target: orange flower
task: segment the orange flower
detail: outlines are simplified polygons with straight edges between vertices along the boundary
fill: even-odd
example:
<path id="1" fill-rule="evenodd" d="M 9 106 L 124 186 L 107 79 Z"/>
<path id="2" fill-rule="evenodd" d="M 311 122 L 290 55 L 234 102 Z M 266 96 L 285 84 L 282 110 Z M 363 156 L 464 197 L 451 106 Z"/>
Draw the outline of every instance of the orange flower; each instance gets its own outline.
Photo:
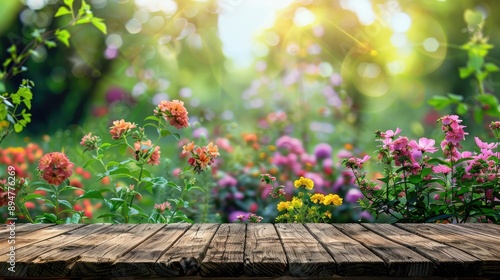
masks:
<path id="1" fill-rule="evenodd" d="M 214 158 L 220 155 L 218 151 L 218 146 L 213 144 L 213 142 L 210 142 L 206 147 L 207 150 L 209 154 L 212 158 Z"/>
<path id="2" fill-rule="evenodd" d="M 195 146 L 194 142 L 190 142 L 192 143 L 188 143 L 188 144 L 183 146 L 183 149 L 182 154 L 190 153 L 193 152 L 196 146 Z"/>
<path id="3" fill-rule="evenodd" d="M 58 152 L 54 152 L 45 155 L 39 160 L 38 169 L 40 172 L 43 179 L 50 184 L 56 185 L 60 185 L 64 181 L 71 176 L 73 172 L 74 164 L 67 158 L 65 154 Z"/>
<path id="4" fill-rule="evenodd" d="M 184 102 L 177 100 L 171 101 L 161 101 L 160 103 L 154 111 L 156 115 L 160 115 L 164 117 L 165 120 L 178 129 L 180 129 L 189 126 L 189 122 L 188 113 L 184 106 Z"/>
<path id="5" fill-rule="evenodd" d="M 153 151 L 151 153 L 152 145 L 153 145 L 150 139 L 146 141 L 138 142 L 134 143 L 134 147 L 136 151 L 136 160 L 139 160 L 138 161 L 142 158 L 147 158 L 147 163 L 153 165 L 159 165 L 160 163 L 160 148 L 159 146 L 155 146 Z"/>
<path id="6" fill-rule="evenodd" d="M 113 139 L 120 139 L 122 135 L 126 134 L 128 131 L 136 127 L 135 123 L 125 122 L 123 118 L 122 120 L 118 120 L 113 122 L 113 125 L 115 126 L 110 127 L 110 135 L 111 133 Z"/>

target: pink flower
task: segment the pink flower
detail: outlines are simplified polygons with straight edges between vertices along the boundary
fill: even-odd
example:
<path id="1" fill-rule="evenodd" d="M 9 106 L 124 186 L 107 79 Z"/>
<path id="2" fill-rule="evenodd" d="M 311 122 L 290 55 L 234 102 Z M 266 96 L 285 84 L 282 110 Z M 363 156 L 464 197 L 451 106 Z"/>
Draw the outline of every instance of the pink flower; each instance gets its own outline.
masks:
<path id="1" fill-rule="evenodd" d="M 397 131 L 389 130 L 385 131 L 387 132 L 382 132 L 381 134 L 381 138 L 382 137 L 387 139 L 388 138 L 393 138 L 402 131 L 399 127 L 395 130 Z"/>
<path id="2" fill-rule="evenodd" d="M 443 165 L 436 165 L 438 166 L 433 166 L 432 168 L 433 172 L 437 173 L 441 173 L 446 175 L 447 174 L 451 172 L 451 168 L 447 166 Z"/>
<path id="3" fill-rule="evenodd" d="M 163 116 L 165 120 L 178 129 L 184 128 L 189 126 L 189 122 L 188 113 L 185 107 L 183 102 L 178 100 L 174 100 L 172 101 L 161 101 L 160 103 L 154 111 L 156 115 Z"/>
<path id="4" fill-rule="evenodd" d="M 42 178 L 47 182 L 54 185 L 59 185 L 71 176 L 73 172 L 74 164 L 71 162 L 69 160 L 65 154 L 58 152 L 54 152 L 45 155 L 39 160 L 38 169 L 41 173 Z"/>
<path id="5" fill-rule="evenodd" d="M 100 138 L 97 136 L 91 134 L 93 133 L 88 133 L 88 134 L 82 137 L 80 144 L 81 145 L 85 147 L 85 149 L 91 151 L 97 149 Z"/>
<path id="6" fill-rule="evenodd" d="M 497 147 L 498 143 L 492 143 L 482 142 L 478 137 L 474 137 L 476 143 L 481 150 L 491 150 Z"/>
<path id="7" fill-rule="evenodd" d="M 437 151 L 439 149 L 433 146 L 435 145 L 435 139 L 430 139 L 423 137 L 421 138 L 420 138 L 418 144 L 415 140 L 411 140 L 409 144 L 409 146 L 422 152 L 422 153 L 426 152 L 433 153 Z"/>
<path id="8" fill-rule="evenodd" d="M 168 201 L 166 201 L 160 204 L 156 204 L 154 205 L 154 209 L 156 209 L 159 213 L 163 213 L 166 209 L 171 210 L 172 207 Z"/>

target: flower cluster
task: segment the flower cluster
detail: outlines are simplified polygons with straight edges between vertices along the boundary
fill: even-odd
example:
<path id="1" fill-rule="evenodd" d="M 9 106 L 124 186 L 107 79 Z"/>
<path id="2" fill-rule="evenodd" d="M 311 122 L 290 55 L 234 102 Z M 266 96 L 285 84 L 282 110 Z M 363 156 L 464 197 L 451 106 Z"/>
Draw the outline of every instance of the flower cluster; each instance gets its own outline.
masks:
<path id="1" fill-rule="evenodd" d="M 135 152 L 135 156 L 137 161 L 146 160 L 148 164 L 155 165 L 159 165 L 160 163 L 160 153 L 161 155 L 160 147 L 158 146 L 153 147 L 151 140 L 147 140 L 145 141 L 139 141 L 134 143 Z"/>
<path id="2" fill-rule="evenodd" d="M 184 102 L 177 100 L 171 101 L 161 101 L 157 107 L 154 111 L 157 116 L 162 116 L 165 120 L 178 129 L 180 129 L 188 126 L 189 124 L 188 112 L 184 106 Z"/>
<path id="3" fill-rule="evenodd" d="M 445 220 L 449 222 L 463 222 L 474 220 L 500 221 L 500 213 L 491 210 L 500 205 L 500 164 L 500 154 L 498 150 L 499 144 L 483 142 L 478 136 L 474 138 L 478 151 L 462 151 L 462 142 L 468 133 L 464 131 L 465 126 L 461 125 L 461 121 L 457 115 L 448 115 L 437 120 L 442 124 L 441 128 L 444 133 L 444 138 L 440 144 L 444 158 L 434 158 L 429 155 L 439 150 L 434 139 L 422 138 L 416 141 L 403 136 L 395 137 L 402 131 L 398 128 L 394 131 L 376 132 L 377 140 L 382 142 L 378 151 L 378 158 L 384 167 L 384 177 L 376 181 L 366 179 L 366 173 L 362 173 L 363 163 L 369 159 L 368 155 L 361 159 L 352 157 L 344 160 L 344 165 L 351 169 L 357 184 L 366 198 L 360 200 L 362 207 L 376 214 L 384 213 L 397 221 L 416 222 L 426 222 L 440 220 Z M 500 122 L 493 122 L 490 126 L 494 132 L 500 128 Z"/>
<path id="4" fill-rule="evenodd" d="M 156 204 L 154 205 L 154 209 L 158 211 L 160 213 L 164 213 L 166 209 L 167 210 L 171 210 L 172 208 L 172 207 L 168 201 L 166 201 L 160 204 Z"/>
<path id="5" fill-rule="evenodd" d="M 259 223 L 263 220 L 263 216 L 259 216 L 253 213 L 252 213 L 248 215 L 237 215 L 236 218 L 235 222 L 243 223 L 246 221 L 250 223 Z"/>
<path id="6" fill-rule="evenodd" d="M 199 147 L 192 142 L 191 142 L 183 146 L 182 154 L 185 155 L 189 154 L 190 158 L 188 160 L 188 164 L 193 167 L 193 170 L 198 173 L 199 173 L 206 169 L 210 165 L 214 162 L 214 159 L 220 155 L 219 153 L 218 146 L 213 144 L 212 142 L 205 146 Z"/>
<path id="7" fill-rule="evenodd" d="M 0 165 L 10 166 L 14 167 L 16 171 L 16 175 L 21 178 L 26 177 L 30 175 L 28 171 L 30 165 L 34 163 L 43 156 L 43 150 L 36 144 L 32 143 L 28 143 L 25 147 L 9 147 L 4 149 L 0 148 Z"/>
<path id="8" fill-rule="evenodd" d="M 98 148 L 100 141 L 101 141 L 99 136 L 93 135 L 90 131 L 88 134 L 82 137 L 80 144 L 81 146 L 85 147 L 85 151 L 92 151 Z M 119 139 L 123 133 L 120 134 L 118 128 L 116 128 L 114 132 L 113 130 L 112 137 L 115 139 Z M 114 123 L 119 123 L 119 120 Z M 114 138 L 117 137 L 119 138 Z"/>
<path id="9" fill-rule="evenodd" d="M 44 155 L 39 161 L 38 168 L 42 178 L 48 183 L 54 185 L 58 186 L 59 185 L 71 176 L 73 172 L 74 164 L 71 162 L 69 160 L 65 154 L 58 152 L 53 152 Z"/>
<path id="10" fill-rule="evenodd" d="M 117 140 L 121 138 L 122 136 L 126 136 L 128 132 L 132 130 L 132 129 L 137 127 L 135 123 L 125 122 L 124 119 L 120 119 L 122 120 L 117 120 L 113 122 L 113 126 L 111 127 L 110 128 L 110 133 L 113 139 Z M 86 134 L 80 144 L 84 146 L 88 142 L 84 138 L 88 138 Z"/>
<path id="11" fill-rule="evenodd" d="M 297 196 L 293 196 L 291 200 L 287 200 L 281 190 L 283 190 L 283 185 L 272 189 L 271 195 L 274 197 L 278 196 L 281 200 L 277 205 L 277 210 L 280 212 L 286 212 L 276 217 L 276 222 L 298 222 L 302 223 L 311 222 L 332 222 L 332 217 L 331 206 L 342 206 L 343 200 L 338 194 L 329 194 L 325 195 L 321 193 L 309 193 L 299 192 Z M 301 177 L 294 181 L 294 186 L 300 189 L 313 190 L 314 186 L 314 181 L 309 178 Z M 268 174 L 260 174 L 261 181 L 270 184 L 275 181 L 273 177 Z"/>

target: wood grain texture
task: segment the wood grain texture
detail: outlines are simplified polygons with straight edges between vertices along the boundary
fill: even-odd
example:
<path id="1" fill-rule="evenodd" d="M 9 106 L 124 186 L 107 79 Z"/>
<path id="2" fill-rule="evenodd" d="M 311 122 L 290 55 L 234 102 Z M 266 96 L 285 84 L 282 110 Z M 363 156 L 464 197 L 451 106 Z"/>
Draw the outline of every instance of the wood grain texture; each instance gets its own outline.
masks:
<path id="1" fill-rule="evenodd" d="M 114 270 L 114 264 L 117 259 L 133 249 L 165 226 L 164 224 L 138 224 L 129 230 L 109 239 L 95 247 L 91 251 L 83 252 L 72 268 L 71 276 L 80 277 L 83 275 L 97 277 L 109 275 L 110 271 Z"/>
<path id="2" fill-rule="evenodd" d="M 54 224 L 40 224 L 22 223 L 18 223 L 14 221 L 14 230 L 18 236 L 27 233 L 28 233 L 44 228 L 56 225 Z M 4 234 L 5 234 L 11 231 L 11 230 L 8 224 L 4 224 L 1 228 L 0 231 L 0 235 L 3 239 Z"/>
<path id="3" fill-rule="evenodd" d="M 283 245 L 284 250 L 287 257 L 289 274 L 296 277 L 303 277 L 307 276 L 312 277 L 328 277 L 334 275 L 336 270 L 335 262 L 325 249 L 309 232 L 303 224 L 275 224 L 276 229 Z"/>
<path id="4" fill-rule="evenodd" d="M 279 238 L 275 228 L 272 224 L 266 223 L 263 224 L 249 223 L 246 229 L 246 237 L 244 259 L 244 275 L 252 277 L 277 276 L 284 275 L 287 266 L 287 262 L 285 254 Z"/>
<path id="5" fill-rule="evenodd" d="M 177 276 L 187 276 L 196 275 L 198 272 L 206 251 L 213 237 L 219 226 L 219 224 L 194 224 L 186 231 L 182 237 L 178 239 L 176 243 L 162 255 L 156 263 L 154 269 L 157 275 L 170 277 Z"/>
<path id="6" fill-rule="evenodd" d="M 387 275 L 388 271 L 384 261 L 357 241 L 347 236 L 331 225 L 328 224 L 313 223 L 309 224 L 306 224 L 306 226 L 315 238 L 326 248 L 337 264 L 337 274 L 344 276 L 366 276 Z"/>
<path id="7" fill-rule="evenodd" d="M 109 225 L 95 224 L 91 224 L 76 229 L 51 238 L 38 242 L 34 243 L 29 246 L 26 246 L 16 250 L 16 271 L 15 276 L 24 277 L 28 276 L 28 271 L 30 263 L 39 255 L 70 243 L 82 238 L 85 238 L 89 235 L 103 230 Z"/>
<path id="8" fill-rule="evenodd" d="M 419 236 L 389 224 L 363 224 L 363 226 L 382 236 L 409 248 L 414 251 L 433 261 L 435 267 L 434 270 L 435 275 L 444 276 L 465 276 L 480 275 L 482 272 L 482 264 L 481 260 L 453 247 Z"/>
<path id="9" fill-rule="evenodd" d="M 492 224 L 480 223 L 482 224 L 474 223 L 468 223 L 464 224 L 456 225 L 458 226 L 466 228 L 478 233 L 479 234 L 486 234 L 491 236 L 495 238 L 500 236 L 500 225 Z"/>
<path id="10" fill-rule="evenodd" d="M 500 248 L 499 239 L 491 237 L 487 235 L 479 235 L 475 232 L 459 226 L 436 224 L 396 224 L 396 226 L 435 241 L 447 244 L 465 252 L 479 259 L 483 262 L 483 274 L 491 274 L 500 275 Z"/>
<path id="11" fill-rule="evenodd" d="M 54 277 L 67 276 L 71 274 L 73 266 L 82 254 L 91 250 L 110 239 L 111 239 L 133 228 L 136 225 L 124 224 L 117 224 L 104 228 L 104 229 L 89 235 L 85 238 L 79 239 L 39 255 L 32 262 L 28 270 L 28 276 L 50 276 Z"/>
<path id="12" fill-rule="evenodd" d="M 432 275 L 433 269 L 433 265 L 431 261 L 417 253 L 403 246 L 385 238 L 359 224 L 334 224 L 335 227 L 352 238 L 361 243 L 385 261 L 388 267 L 388 274 L 392 276 L 428 276 Z"/>
<path id="13" fill-rule="evenodd" d="M 211 241 L 200 267 L 200 275 L 209 277 L 224 276 L 236 277 L 242 275 L 244 270 L 244 264 L 243 260 L 244 256 L 245 237 L 246 231 L 246 225 L 239 223 L 234 223 L 230 224 L 221 224 Z"/>
<path id="14" fill-rule="evenodd" d="M 177 224 L 169 224 L 148 238 L 147 241 L 140 244 L 133 249 L 117 259 L 113 268 L 113 275 L 117 277 L 148 277 L 156 275 L 154 268 L 156 262 L 185 232 L 192 225 L 185 223 L 179 223 Z"/>

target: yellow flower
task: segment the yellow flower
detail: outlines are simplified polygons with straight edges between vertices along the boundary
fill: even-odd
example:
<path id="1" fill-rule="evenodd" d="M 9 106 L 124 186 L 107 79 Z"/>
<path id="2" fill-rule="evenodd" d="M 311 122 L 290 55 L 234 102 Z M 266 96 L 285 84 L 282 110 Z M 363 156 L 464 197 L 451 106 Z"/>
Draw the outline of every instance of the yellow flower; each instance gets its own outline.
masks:
<path id="1" fill-rule="evenodd" d="M 301 176 L 299 179 L 294 181 L 294 185 L 297 189 L 298 188 L 302 186 L 309 190 L 312 190 L 314 186 L 314 182 L 309 178 L 306 178 Z"/>
<path id="2" fill-rule="evenodd" d="M 294 208 L 298 208 L 302 207 L 303 203 L 301 199 L 297 197 L 293 197 L 291 202 L 291 206 Z"/>
<path id="3" fill-rule="evenodd" d="M 290 206 L 290 202 L 288 201 L 284 201 L 280 202 L 277 206 L 278 211 L 281 211 L 288 210 L 288 209 Z"/>
<path id="4" fill-rule="evenodd" d="M 329 194 L 324 198 L 323 203 L 324 205 L 335 204 L 333 205 L 338 206 L 342 205 L 342 203 L 343 199 L 341 198 L 336 194 Z"/>
<path id="5" fill-rule="evenodd" d="M 323 194 L 317 193 L 313 195 L 310 198 L 310 200 L 314 203 L 322 203 L 324 201 L 325 197 Z"/>
<path id="6" fill-rule="evenodd" d="M 325 217 L 331 218 L 332 216 L 331 212 L 330 211 L 326 211 L 324 214 Z"/>

